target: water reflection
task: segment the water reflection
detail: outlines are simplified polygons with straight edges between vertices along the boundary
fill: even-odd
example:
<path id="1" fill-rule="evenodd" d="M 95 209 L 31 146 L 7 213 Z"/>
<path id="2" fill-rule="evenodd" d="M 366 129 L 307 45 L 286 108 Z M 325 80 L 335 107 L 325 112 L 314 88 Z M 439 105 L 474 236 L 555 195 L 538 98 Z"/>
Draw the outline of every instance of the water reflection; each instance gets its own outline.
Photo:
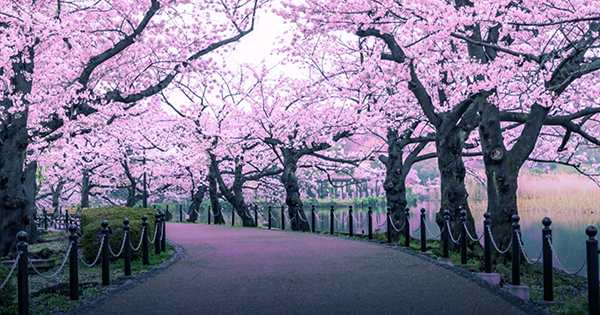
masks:
<path id="1" fill-rule="evenodd" d="M 553 246 L 557 252 L 561 265 L 569 271 L 574 271 L 579 269 L 585 261 L 585 239 L 586 241 L 585 228 L 589 225 L 600 225 L 600 216 L 590 211 L 582 211 L 578 213 L 557 211 L 541 209 L 526 209 L 520 211 L 522 238 L 528 256 L 533 260 L 537 259 L 541 253 L 542 241 L 542 227 L 541 221 L 546 215 L 552 219 L 553 241 Z M 427 235 L 439 235 L 439 230 L 435 222 L 435 217 L 439 202 L 432 201 L 421 202 L 415 207 L 411 207 L 410 226 L 412 236 L 419 237 L 418 231 L 420 223 L 420 209 L 424 207 L 427 226 L 434 230 Z M 354 211 L 354 217 L 353 230 L 355 235 L 366 235 L 368 230 L 367 205 L 353 205 Z M 386 219 L 385 204 L 373 205 L 373 221 L 375 233 L 386 233 Z M 348 233 L 348 207 L 337 207 L 335 211 L 335 232 Z M 317 231 L 329 232 L 329 207 L 322 207 L 318 209 L 317 224 Z M 477 234 L 481 235 L 483 227 L 484 204 L 478 203 L 473 205 L 472 211 L 476 224 Z M 310 206 L 306 206 L 305 212 L 310 219 Z M 278 226 L 279 222 L 274 220 L 274 225 Z M 579 274 L 585 276 L 585 269 Z M 558 266 L 555 258 L 555 265 Z"/>

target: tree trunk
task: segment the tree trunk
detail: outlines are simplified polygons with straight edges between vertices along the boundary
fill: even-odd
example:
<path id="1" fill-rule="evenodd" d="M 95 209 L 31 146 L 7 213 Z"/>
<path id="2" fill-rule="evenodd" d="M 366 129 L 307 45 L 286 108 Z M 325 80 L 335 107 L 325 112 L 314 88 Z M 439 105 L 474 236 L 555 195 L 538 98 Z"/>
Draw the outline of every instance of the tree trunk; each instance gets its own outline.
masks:
<path id="1" fill-rule="evenodd" d="M 295 231 L 309 231 L 310 229 L 306 216 L 303 210 L 303 205 L 300 197 L 300 193 L 298 179 L 296 175 L 298 159 L 293 152 L 284 152 L 284 169 L 281 177 L 281 181 L 284 186 L 286 193 L 286 204 L 288 208 L 288 214 L 291 221 L 291 228 Z"/>
<path id="2" fill-rule="evenodd" d="M 128 193 L 126 202 L 125 206 L 128 207 L 134 207 L 137 202 L 137 196 L 136 185 L 137 184 L 133 183 L 127 188 L 127 193 Z"/>
<path id="3" fill-rule="evenodd" d="M 255 226 L 254 221 L 245 202 L 243 188 L 244 181 L 243 174 L 243 162 L 238 159 L 235 160 L 234 178 L 233 183 L 231 188 L 227 187 L 227 186 L 223 179 L 215 156 L 210 153 L 212 171 L 222 194 L 225 198 L 232 206 L 232 211 L 235 211 L 242 220 L 242 225 L 246 227 L 251 227 Z"/>
<path id="4" fill-rule="evenodd" d="M 31 217 L 33 216 L 34 206 L 36 163 L 31 163 L 24 168 L 24 163 L 28 141 L 27 139 L 26 114 L 21 117 L 10 120 L 5 124 L 0 132 L 0 136 L 4 140 L 0 142 L 0 155 L 1 159 L 0 168 L 0 256 L 3 256 L 15 250 L 16 233 L 22 230 L 32 231 Z"/>
<path id="5" fill-rule="evenodd" d="M 441 227 L 443 227 L 443 210 L 449 210 L 450 214 L 451 228 L 453 235 L 457 238 L 461 230 L 460 219 L 460 211 L 464 209 L 467 214 L 467 225 L 472 235 L 475 235 L 474 222 L 468 203 L 468 194 L 466 188 L 465 181 L 466 171 L 462 157 L 465 142 L 469 135 L 468 132 L 454 125 L 447 127 L 438 129 L 436 133 L 436 147 L 438 166 L 440 172 L 441 204 L 436 220 Z"/>
<path id="6" fill-rule="evenodd" d="M 405 221 L 405 210 L 408 205 L 406 194 L 406 185 L 405 181 L 407 172 L 403 171 L 403 149 L 399 142 L 398 131 L 395 129 L 388 129 L 387 135 L 388 157 L 379 157 L 386 167 L 386 175 L 384 183 L 384 188 L 388 207 L 392 212 L 391 216 L 395 226 L 400 227 Z M 391 233 L 392 239 L 397 241 L 401 233 L 392 228 Z"/>
<path id="7" fill-rule="evenodd" d="M 82 182 L 81 186 L 80 203 L 80 207 L 83 208 L 89 208 L 90 206 L 89 198 L 90 194 L 91 187 L 90 184 L 90 179 L 89 170 L 85 169 L 82 172 Z"/>
<path id="8" fill-rule="evenodd" d="M 204 198 L 204 196 L 206 192 L 206 186 L 202 185 L 192 194 L 192 201 L 188 210 L 189 215 L 188 222 L 196 222 L 198 219 L 198 214 L 200 211 L 201 205 Z"/>
<path id="9" fill-rule="evenodd" d="M 499 117 L 499 112 L 497 107 L 487 102 L 482 102 L 480 106 L 481 119 L 479 130 L 487 181 L 487 196 L 488 200 L 487 211 L 491 215 L 493 236 L 502 250 L 509 244 L 512 236 L 511 216 L 518 213 L 517 199 L 518 181 L 518 176 L 520 169 L 531 153 L 539 136 L 543 122 L 547 114 L 547 109 L 534 105 L 531 110 L 526 124 L 521 134 L 511 150 L 506 150 Z"/>
<path id="10" fill-rule="evenodd" d="M 59 181 L 56 186 L 57 187 L 52 187 L 52 205 L 54 213 L 54 215 L 59 215 L 61 214 L 61 210 L 60 199 L 64 185 L 64 181 Z"/>
<path id="11" fill-rule="evenodd" d="M 214 221 L 213 219 L 214 224 L 225 224 L 223 216 L 221 207 L 219 202 L 218 193 L 217 181 L 213 172 L 212 167 L 209 167 L 209 173 L 207 177 L 207 180 L 209 184 L 209 195 L 211 206 L 211 210 L 213 215 Z"/>
<path id="12" fill-rule="evenodd" d="M 27 107 L 29 102 L 23 98 L 21 106 L 25 106 L 24 110 L 12 114 L 7 111 L 14 106 L 12 99 L 8 98 L 0 100 L 0 105 L 5 114 L 0 123 L 0 252 L 1 257 L 15 250 L 16 235 L 20 230 L 33 231 L 32 217 L 34 209 L 36 186 L 36 174 L 37 164 L 33 162 L 26 166 L 24 165 L 27 153 L 28 141 L 27 125 L 28 115 Z M 33 62 L 34 58 L 33 49 L 29 49 L 26 57 L 21 53 L 14 57 L 12 67 L 14 74 L 10 82 L 13 92 L 11 97 L 16 97 L 20 93 L 25 96 L 31 92 L 31 77 L 34 67 Z M 24 62 L 20 60 L 28 60 L 31 62 Z"/>

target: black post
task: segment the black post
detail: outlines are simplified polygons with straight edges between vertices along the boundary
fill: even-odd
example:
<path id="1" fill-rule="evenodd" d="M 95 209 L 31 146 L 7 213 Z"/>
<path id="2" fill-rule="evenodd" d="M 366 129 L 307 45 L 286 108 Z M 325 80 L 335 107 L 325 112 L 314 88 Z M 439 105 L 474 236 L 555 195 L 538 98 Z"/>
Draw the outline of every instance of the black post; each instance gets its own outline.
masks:
<path id="1" fill-rule="evenodd" d="M 64 229 L 67 230 L 69 225 L 70 225 L 70 219 L 68 209 L 65 210 L 65 214 L 64 223 L 65 221 Z"/>
<path id="2" fill-rule="evenodd" d="M 258 227 L 258 205 L 255 205 L 254 210 L 254 221 L 256 222 L 254 222 L 256 227 Z"/>
<path id="3" fill-rule="evenodd" d="M 272 227 L 272 207 L 270 206 L 268 206 L 268 229 L 270 230 Z"/>
<path id="4" fill-rule="evenodd" d="M 162 227 L 161 240 L 160 244 L 161 248 L 161 252 L 165 252 L 166 250 L 166 228 L 167 218 L 166 214 L 162 214 L 161 222 Z"/>
<path id="5" fill-rule="evenodd" d="M 69 226 L 69 240 L 71 245 L 71 249 L 69 253 L 69 296 L 71 300 L 79 300 L 79 293 L 78 262 L 78 240 L 77 229 L 76 225 L 73 224 Z"/>
<path id="6" fill-rule="evenodd" d="M 101 224 L 102 229 L 101 232 L 103 240 L 102 244 L 101 255 L 101 277 L 102 281 L 101 282 L 103 286 L 110 285 L 110 259 L 108 245 L 109 247 L 109 236 L 108 221 L 104 219 Z"/>
<path id="7" fill-rule="evenodd" d="M 450 219 L 450 213 L 447 209 L 443 211 L 443 215 L 444 225 L 442 232 L 442 257 L 444 258 L 448 258 L 449 256 L 449 244 L 450 232 L 448 228 Z"/>
<path id="8" fill-rule="evenodd" d="M 586 241 L 587 268 L 588 290 L 588 306 L 590 315 L 596 315 L 600 314 L 599 288 L 600 284 L 599 277 L 598 242 L 596 238 L 595 238 L 598 232 L 597 228 L 593 226 L 588 226 L 586 229 L 586 234 L 589 238 Z"/>
<path id="9" fill-rule="evenodd" d="M 142 220 L 142 250 L 142 261 L 143 265 L 149 265 L 149 257 L 148 230 L 148 226 L 147 217 L 143 215 Z"/>
<path id="10" fill-rule="evenodd" d="M 124 218 L 123 222 L 124 240 L 125 246 L 123 250 L 124 268 L 124 275 L 126 276 L 130 276 L 131 274 L 131 257 L 130 228 L 129 223 L 130 223 L 128 218 Z"/>
<path id="11" fill-rule="evenodd" d="M 284 230 L 285 230 L 285 218 L 284 207 L 282 204 L 281 209 L 281 229 Z"/>
<path id="12" fill-rule="evenodd" d="M 390 243 L 392 242 L 391 231 L 391 209 L 389 208 L 387 209 L 386 218 L 386 228 L 387 242 Z"/>
<path id="13" fill-rule="evenodd" d="M 315 205 L 312 205 L 311 210 L 311 227 L 312 233 L 315 233 L 316 231 L 316 227 L 315 223 L 316 219 L 315 210 Z"/>
<path id="14" fill-rule="evenodd" d="M 142 203 L 143 208 L 147 208 L 148 206 L 148 202 L 147 204 L 148 199 L 147 174 L 145 169 L 146 161 L 145 152 L 144 150 L 143 163 L 144 170 L 143 175 L 143 200 L 142 198 L 143 205 Z"/>
<path id="15" fill-rule="evenodd" d="M 368 238 L 369 240 L 373 239 L 373 238 L 372 213 L 373 213 L 372 208 L 370 205 L 368 208 Z"/>
<path id="16" fill-rule="evenodd" d="M 44 229 L 47 230 L 48 228 L 48 218 L 46 209 L 43 210 Z"/>
<path id="17" fill-rule="evenodd" d="M 160 236 L 162 228 L 161 227 L 161 216 L 158 212 L 155 215 L 155 230 L 156 234 L 155 236 L 154 243 L 155 255 L 159 255 L 161 251 L 161 236 Z"/>
<path id="18" fill-rule="evenodd" d="M 551 226 L 552 222 L 550 218 L 546 217 L 541 221 L 544 227 L 542 231 L 543 253 L 543 274 L 544 296 L 544 301 L 553 301 L 553 262 L 552 251 L 550 245 L 551 240 L 552 242 L 552 233 Z"/>
<path id="19" fill-rule="evenodd" d="M 330 209 L 330 234 L 333 235 L 335 231 L 334 230 L 335 226 L 334 225 L 334 212 L 335 210 L 333 204 Z"/>
<path id="20" fill-rule="evenodd" d="M 513 230 L 512 237 L 512 280 L 511 284 L 517 286 L 521 284 L 520 277 L 520 259 L 521 257 L 519 239 L 520 226 L 519 224 L 520 218 L 516 213 L 512 217 L 512 226 Z"/>
<path id="21" fill-rule="evenodd" d="M 409 223 L 410 210 L 407 208 L 406 207 L 404 211 L 405 213 L 405 223 L 403 231 L 404 233 L 404 246 L 406 247 L 410 247 L 410 242 L 411 238 L 410 233 L 410 221 Z"/>
<path id="22" fill-rule="evenodd" d="M 18 302 L 18 315 L 24 315 L 29 313 L 29 290 L 28 267 L 28 235 L 25 231 L 21 231 L 17 233 L 17 252 L 19 253 L 17 265 L 17 280 Z"/>
<path id="23" fill-rule="evenodd" d="M 462 226 L 461 229 L 462 230 L 461 235 L 460 242 L 460 246 L 461 264 L 464 264 L 463 265 L 467 263 L 467 229 L 466 225 L 467 215 L 466 211 L 464 209 L 460 211 L 460 221 Z"/>
<path id="24" fill-rule="evenodd" d="M 211 222 L 211 208 L 212 207 L 208 206 L 207 211 L 208 223 L 210 226 Z"/>
<path id="25" fill-rule="evenodd" d="M 179 221 L 180 223 L 183 222 L 183 205 L 180 204 L 178 205 L 179 209 Z"/>
<path id="26" fill-rule="evenodd" d="M 232 228 L 235 224 L 235 211 L 236 210 L 232 209 L 231 224 Z"/>
<path id="27" fill-rule="evenodd" d="M 420 246 L 421 252 L 426 252 L 427 250 L 426 227 L 425 222 L 426 219 L 425 214 L 426 210 L 422 207 L 420 210 Z"/>
<path id="28" fill-rule="evenodd" d="M 351 206 L 349 206 L 348 217 L 349 235 L 351 238 L 353 235 L 353 207 Z"/>
<path id="29" fill-rule="evenodd" d="M 490 231 L 491 223 L 491 216 L 487 211 L 484 215 L 484 273 L 492 273 L 492 247 Z"/>

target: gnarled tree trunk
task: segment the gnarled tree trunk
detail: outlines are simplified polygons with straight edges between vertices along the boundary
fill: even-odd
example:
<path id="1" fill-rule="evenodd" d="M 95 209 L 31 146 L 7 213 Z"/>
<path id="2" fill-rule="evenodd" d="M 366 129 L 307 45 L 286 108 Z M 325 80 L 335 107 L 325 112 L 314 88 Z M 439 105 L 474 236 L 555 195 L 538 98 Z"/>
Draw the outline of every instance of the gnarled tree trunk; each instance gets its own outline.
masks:
<path id="1" fill-rule="evenodd" d="M 297 231 L 309 231 L 310 227 L 307 219 L 304 213 L 302 201 L 300 197 L 300 192 L 298 180 L 296 175 L 298 159 L 293 151 L 285 150 L 284 153 L 284 168 L 281 177 L 281 181 L 284 186 L 286 193 L 286 204 L 288 208 L 288 214 L 291 221 L 291 229 Z"/>
<path id="2" fill-rule="evenodd" d="M 203 199 L 207 189 L 205 185 L 200 185 L 196 191 L 192 194 L 191 202 L 190 206 L 188 210 L 189 215 L 188 222 L 195 222 L 198 220 L 198 216 Z"/>
<path id="3" fill-rule="evenodd" d="M 531 153 L 539 136 L 540 131 L 549 110 L 538 105 L 533 106 L 523 130 L 517 141 L 509 151 L 505 148 L 498 108 L 489 102 L 482 102 L 480 106 L 481 120 L 479 130 L 487 181 L 487 194 L 488 200 L 487 211 L 491 214 L 493 235 L 498 245 L 504 249 L 510 242 L 512 231 L 511 216 L 518 213 L 517 199 L 518 181 L 518 176 L 520 169 Z"/>
<path id="4" fill-rule="evenodd" d="M 472 234 L 475 235 L 474 220 L 468 204 L 468 193 L 466 189 L 465 181 L 466 171 L 462 157 L 465 143 L 469 135 L 468 132 L 453 124 L 450 126 L 442 126 L 436 133 L 436 147 L 438 166 L 440 173 L 441 205 L 436 220 L 441 227 L 443 227 L 443 211 L 447 209 L 450 213 L 451 229 L 456 238 L 460 233 L 461 228 L 460 221 L 460 212 L 464 209 L 467 214 L 467 225 Z"/>
<path id="5" fill-rule="evenodd" d="M 223 216 L 221 207 L 219 202 L 218 189 L 217 183 L 216 176 L 212 167 L 209 167 L 209 173 L 207 177 L 207 180 L 209 184 L 208 191 L 209 189 L 209 195 L 211 206 L 211 210 L 213 215 L 214 221 L 213 219 L 214 224 L 225 224 L 224 218 Z"/>

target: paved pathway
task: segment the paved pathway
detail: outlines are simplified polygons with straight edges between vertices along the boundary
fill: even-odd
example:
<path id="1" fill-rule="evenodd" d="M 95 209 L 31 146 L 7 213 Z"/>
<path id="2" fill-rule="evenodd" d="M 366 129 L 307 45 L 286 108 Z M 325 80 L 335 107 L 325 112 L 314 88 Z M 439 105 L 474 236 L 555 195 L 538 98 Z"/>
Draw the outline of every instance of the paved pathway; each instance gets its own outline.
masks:
<path id="1" fill-rule="evenodd" d="M 521 310 L 476 284 L 452 272 L 413 256 L 375 244 L 301 233 L 294 233 L 246 228 L 184 224 L 168 224 L 168 238 L 184 248 L 184 257 L 167 269 L 126 291 L 113 295 L 87 314 L 313 314 L 522 314 Z"/>

